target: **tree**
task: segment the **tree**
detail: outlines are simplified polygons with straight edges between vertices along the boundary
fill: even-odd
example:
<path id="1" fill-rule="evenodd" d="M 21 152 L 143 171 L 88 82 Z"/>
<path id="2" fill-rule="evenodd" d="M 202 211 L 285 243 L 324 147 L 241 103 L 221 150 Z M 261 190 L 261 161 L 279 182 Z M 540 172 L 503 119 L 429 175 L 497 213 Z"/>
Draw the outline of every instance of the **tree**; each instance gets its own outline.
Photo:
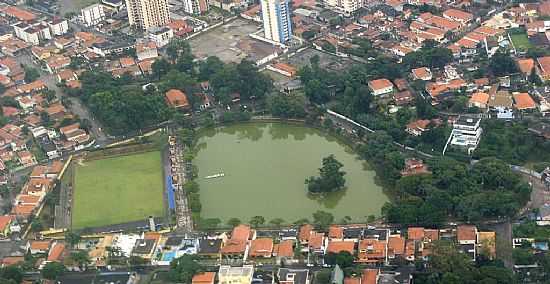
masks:
<path id="1" fill-rule="evenodd" d="M 29 66 L 25 65 L 23 65 L 23 66 L 25 73 L 24 79 L 26 83 L 30 83 L 36 80 L 40 77 L 40 74 L 38 70 Z"/>
<path id="2" fill-rule="evenodd" d="M 36 219 L 32 221 L 31 226 L 31 230 L 34 232 L 38 232 L 42 230 L 43 229 L 43 225 L 41 221 L 38 219 Z"/>
<path id="3" fill-rule="evenodd" d="M 238 218 L 232 217 L 234 218 L 230 218 L 227 222 L 227 226 L 228 225 L 231 227 L 235 227 L 239 225 L 240 223 L 241 225 L 241 220 Z"/>
<path id="4" fill-rule="evenodd" d="M 194 275 L 203 271 L 204 269 L 197 261 L 197 257 L 194 255 L 184 255 L 180 257 L 173 260 L 170 264 L 170 269 L 168 273 L 169 279 L 174 282 L 190 283 Z"/>
<path id="5" fill-rule="evenodd" d="M 74 262 L 80 267 L 85 269 L 89 263 L 91 263 L 90 257 L 86 251 L 74 251 L 76 252 L 72 252 L 70 256 L 70 259 Z"/>
<path id="6" fill-rule="evenodd" d="M 346 268 L 352 266 L 354 261 L 354 257 L 350 252 L 346 251 L 340 251 L 336 256 L 335 262 L 342 268 Z"/>
<path id="7" fill-rule="evenodd" d="M 318 271 L 315 275 L 315 284 L 327 284 L 331 283 L 331 270 L 329 269 L 324 269 L 320 271 Z"/>
<path id="8" fill-rule="evenodd" d="M 275 218 L 271 220 L 270 219 L 269 223 L 278 228 L 281 227 L 281 226 L 284 222 L 285 221 L 281 218 Z"/>
<path id="9" fill-rule="evenodd" d="M 265 222 L 265 218 L 262 216 L 255 216 L 251 218 L 249 222 L 251 225 L 251 226 L 256 228 L 264 224 Z"/>
<path id="10" fill-rule="evenodd" d="M 21 283 L 23 279 L 24 273 L 24 271 L 19 266 L 13 265 L 9 265 L 11 266 L 7 266 L 0 269 L 0 283 L 4 283 L 8 284 L 15 283 L 13 284 Z M 5 281 L 6 282 L 1 282 L 1 281 Z"/>
<path id="11" fill-rule="evenodd" d="M 65 266 L 62 264 L 58 262 L 50 262 L 46 263 L 41 272 L 41 274 L 44 279 L 53 280 L 57 279 L 60 276 L 65 272 Z"/>
<path id="12" fill-rule="evenodd" d="M 330 156 L 323 158 L 322 167 L 319 169 L 320 175 L 319 177 L 313 177 L 307 178 L 305 182 L 308 187 L 308 191 L 311 193 L 325 193 L 334 192 L 339 190 L 343 188 L 345 184 L 345 180 L 344 178 L 345 172 L 340 170 L 343 166 L 340 162 L 335 159 L 334 155 L 330 155 Z"/>
<path id="13" fill-rule="evenodd" d="M 142 266 L 147 264 L 148 262 L 147 260 L 141 257 L 137 256 L 130 256 L 130 258 L 128 260 L 129 264 L 133 266 Z"/>
<path id="14" fill-rule="evenodd" d="M 492 56 L 489 63 L 489 67 L 495 76 L 504 76 L 518 72 L 518 68 L 514 60 L 510 56 L 509 54 L 499 51 Z"/>
<path id="15" fill-rule="evenodd" d="M 81 238 L 80 234 L 77 233 L 73 231 L 67 231 L 65 234 L 65 239 L 67 243 L 68 243 L 70 247 L 74 247 L 80 242 Z"/>
<path id="16" fill-rule="evenodd" d="M 157 60 L 151 65 L 153 77 L 154 76 L 159 79 L 164 75 L 167 74 L 171 67 L 170 63 L 166 60 L 166 59 L 162 58 L 158 60 Z"/>
<path id="17" fill-rule="evenodd" d="M 314 213 L 313 214 L 313 221 L 316 226 L 321 229 L 327 229 L 329 225 L 333 223 L 334 221 L 334 217 L 331 213 L 319 210 Z"/>

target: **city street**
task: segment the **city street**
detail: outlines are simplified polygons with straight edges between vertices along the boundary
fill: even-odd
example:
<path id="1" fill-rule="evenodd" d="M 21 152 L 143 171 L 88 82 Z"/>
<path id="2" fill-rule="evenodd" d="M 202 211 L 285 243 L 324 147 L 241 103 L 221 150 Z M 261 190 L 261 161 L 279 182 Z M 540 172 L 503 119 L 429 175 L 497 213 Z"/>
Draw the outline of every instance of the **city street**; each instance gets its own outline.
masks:
<path id="1" fill-rule="evenodd" d="M 77 115 L 82 119 L 87 119 L 90 123 L 91 126 L 90 131 L 91 136 L 96 139 L 96 144 L 101 145 L 107 144 L 108 140 L 107 136 L 103 130 L 102 126 L 99 121 L 95 119 L 85 106 L 82 104 L 78 98 L 71 97 L 67 96 L 63 93 L 62 89 L 57 86 L 57 78 L 56 74 L 51 74 L 41 69 L 39 65 L 34 62 L 30 54 L 23 54 L 15 58 L 17 62 L 24 65 L 33 67 L 40 71 L 41 77 L 40 79 L 44 81 L 48 88 L 49 89 L 55 91 L 57 98 L 61 100 L 63 96 L 67 97 L 71 101 L 71 105 L 69 107 L 71 112 Z"/>

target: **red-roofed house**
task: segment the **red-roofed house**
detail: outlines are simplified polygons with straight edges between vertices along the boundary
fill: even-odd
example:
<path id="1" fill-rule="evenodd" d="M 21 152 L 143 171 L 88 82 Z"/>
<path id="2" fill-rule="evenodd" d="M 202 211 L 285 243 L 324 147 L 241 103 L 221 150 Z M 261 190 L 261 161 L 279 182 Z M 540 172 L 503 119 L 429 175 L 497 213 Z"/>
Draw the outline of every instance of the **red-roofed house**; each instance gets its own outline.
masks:
<path id="1" fill-rule="evenodd" d="M 48 255 L 47 260 L 49 262 L 62 262 L 65 257 L 67 253 L 66 249 L 65 248 L 65 244 L 61 243 L 54 243 Z"/>
<path id="2" fill-rule="evenodd" d="M 514 102 L 515 100 L 515 108 L 521 111 L 526 110 L 532 110 L 537 108 L 537 106 L 535 102 L 528 93 L 516 93 L 518 94 L 513 94 Z"/>
<path id="3" fill-rule="evenodd" d="M 214 284 L 216 275 L 216 272 L 203 272 L 193 276 L 192 280 L 192 284 Z"/>
<path id="4" fill-rule="evenodd" d="M 342 251 L 347 251 L 352 255 L 354 254 L 355 248 L 355 244 L 354 242 L 342 241 L 329 241 L 327 249 L 327 253 L 338 253 Z"/>
<path id="5" fill-rule="evenodd" d="M 10 226 L 13 219 L 12 216 L 8 215 L 2 215 L 4 216 L 0 216 L 0 238 L 7 238 L 10 232 Z"/>
<path id="6" fill-rule="evenodd" d="M 367 82 L 369 87 L 372 91 L 374 96 L 377 96 L 387 94 L 393 92 L 393 84 L 387 79 L 382 78 L 384 79 L 379 79 Z"/>
<path id="7" fill-rule="evenodd" d="M 428 81 L 432 79 L 432 74 L 430 69 L 426 67 L 421 67 L 419 68 L 413 69 L 411 70 L 413 78 L 413 79 L 418 80 Z"/>
<path id="8" fill-rule="evenodd" d="M 273 240 L 270 238 L 257 238 L 259 239 L 252 240 L 251 243 L 249 251 L 249 256 L 252 257 L 257 257 L 270 258 L 272 255 L 274 245 L 273 244 Z"/>
<path id="9" fill-rule="evenodd" d="M 185 93 L 179 90 L 175 89 L 170 89 L 165 95 L 166 101 L 168 105 L 177 109 L 189 109 L 190 107 L 187 97 Z"/>
<path id="10" fill-rule="evenodd" d="M 449 9 L 443 12 L 443 17 L 452 20 L 457 21 L 464 25 L 468 24 L 469 22 L 473 20 L 473 15 L 470 13 L 465 12 L 457 9 Z"/>
<path id="11" fill-rule="evenodd" d="M 369 263 L 382 263 L 386 262 L 387 258 L 387 251 L 386 242 L 382 241 L 371 239 L 360 240 L 359 245 L 358 262 Z"/>
<path id="12" fill-rule="evenodd" d="M 542 80 L 550 80 L 550 56 L 545 56 L 547 57 L 543 57 L 537 58 L 537 72 L 538 74 Z"/>

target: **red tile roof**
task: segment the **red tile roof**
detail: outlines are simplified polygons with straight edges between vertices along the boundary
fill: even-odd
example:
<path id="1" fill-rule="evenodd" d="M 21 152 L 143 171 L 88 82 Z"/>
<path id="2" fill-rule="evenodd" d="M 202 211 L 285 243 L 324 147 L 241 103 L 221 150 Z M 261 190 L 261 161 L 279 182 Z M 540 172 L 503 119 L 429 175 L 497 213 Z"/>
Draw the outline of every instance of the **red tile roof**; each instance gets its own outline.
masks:
<path id="1" fill-rule="evenodd" d="M 244 241 L 248 240 L 251 236 L 251 231 L 250 226 L 242 224 L 239 225 L 235 227 L 234 227 L 231 235 L 231 239 L 234 240 L 244 240 Z"/>
<path id="2" fill-rule="evenodd" d="M 294 251 L 293 247 L 294 241 L 292 240 L 286 240 L 284 241 L 283 241 L 277 245 L 277 250 L 274 249 L 274 252 L 280 257 L 293 257 L 294 255 Z"/>
<path id="3" fill-rule="evenodd" d="M 185 93 L 179 90 L 175 89 L 172 89 L 167 92 L 166 92 L 165 96 L 167 101 L 172 107 L 179 108 L 186 108 L 190 106 L 187 97 Z"/>
<path id="4" fill-rule="evenodd" d="M 8 215 L 2 215 L 4 216 L 0 216 L 0 231 L 4 231 L 11 222 L 12 220 L 12 216 Z"/>
<path id="5" fill-rule="evenodd" d="M 342 239 L 343 237 L 343 229 L 342 227 L 333 225 L 334 226 L 330 226 L 328 236 L 330 237 L 328 238 L 338 239 Z"/>
<path id="6" fill-rule="evenodd" d="M 338 253 L 342 251 L 348 251 L 349 253 L 353 255 L 354 251 L 355 243 L 350 241 L 330 241 L 328 245 L 327 252 Z"/>
<path id="7" fill-rule="evenodd" d="M 476 227 L 472 225 L 459 225 L 457 228 L 457 237 L 458 241 L 476 240 Z"/>
<path id="8" fill-rule="evenodd" d="M 515 107 L 519 110 L 534 109 L 536 108 L 536 104 L 535 102 L 528 93 L 520 93 L 518 94 L 514 94 L 513 96 L 515 103 Z"/>
<path id="9" fill-rule="evenodd" d="M 378 80 L 373 80 L 369 82 L 369 86 L 374 90 L 378 90 L 390 87 L 393 87 L 393 84 L 387 79 L 376 79 Z"/>
<path id="10" fill-rule="evenodd" d="M 422 227 L 409 227 L 407 231 L 408 233 L 408 239 L 415 240 L 422 240 L 424 237 L 424 228 Z"/>
<path id="11" fill-rule="evenodd" d="M 192 284 L 213 284 L 215 280 L 216 272 L 203 272 L 193 276 L 192 280 Z"/>
<path id="12" fill-rule="evenodd" d="M 377 284 L 378 269 L 366 269 L 363 271 L 361 284 Z"/>
<path id="13" fill-rule="evenodd" d="M 53 247 L 51 248 L 48 256 L 47 261 L 60 261 L 63 259 L 65 251 L 65 245 L 61 243 L 55 243 Z"/>
<path id="14" fill-rule="evenodd" d="M 257 238 L 259 239 L 252 240 L 249 252 L 249 256 L 251 257 L 255 257 L 266 256 L 266 257 L 271 256 L 271 255 L 273 251 L 273 240 L 270 238 Z"/>

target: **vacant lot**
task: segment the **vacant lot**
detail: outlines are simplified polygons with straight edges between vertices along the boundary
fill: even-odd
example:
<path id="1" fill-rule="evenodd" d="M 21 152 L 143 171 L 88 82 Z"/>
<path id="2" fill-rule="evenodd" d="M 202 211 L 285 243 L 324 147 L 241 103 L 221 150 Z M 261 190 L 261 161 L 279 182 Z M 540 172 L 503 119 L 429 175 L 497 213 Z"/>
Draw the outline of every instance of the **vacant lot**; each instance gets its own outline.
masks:
<path id="1" fill-rule="evenodd" d="M 259 27 L 257 23 L 238 18 L 221 26 L 215 28 L 193 38 L 190 42 L 193 54 L 198 58 L 205 58 L 209 56 L 218 56 L 224 63 L 235 62 L 239 62 L 244 59 L 248 59 L 254 61 L 265 57 L 280 49 L 269 44 L 252 38 L 248 35 L 258 31 Z"/>
<path id="2" fill-rule="evenodd" d="M 70 12 L 74 12 L 79 13 L 81 9 L 90 5 L 101 2 L 99 1 L 101 0 L 62 0 L 58 1 L 58 6 L 60 10 L 60 14 L 63 15 L 66 13 Z"/>
<path id="3" fill-rule="evenodd" d="M 510 35 L 514 45 L 516 49 L 520 49 L 527 50 L 527 49 L 532 47 L 531 43 L 529 41 L 528 37 L 526 33 L 515 33 L 517 34 L 512 34 Z"/>
<path id="4" fill-rule="evenodd" d="M 161 156 L 159 151 L 153 151 L 140 154 L 109 158 L 99 160 L 79 162 L 76 166 L 73 217 L 72 224 L 74 228 L 96 227 L 135 221 L 144 219 L 151 215 L 156 216 L 163 216 L 163 181 L 161 169 Z"/>

